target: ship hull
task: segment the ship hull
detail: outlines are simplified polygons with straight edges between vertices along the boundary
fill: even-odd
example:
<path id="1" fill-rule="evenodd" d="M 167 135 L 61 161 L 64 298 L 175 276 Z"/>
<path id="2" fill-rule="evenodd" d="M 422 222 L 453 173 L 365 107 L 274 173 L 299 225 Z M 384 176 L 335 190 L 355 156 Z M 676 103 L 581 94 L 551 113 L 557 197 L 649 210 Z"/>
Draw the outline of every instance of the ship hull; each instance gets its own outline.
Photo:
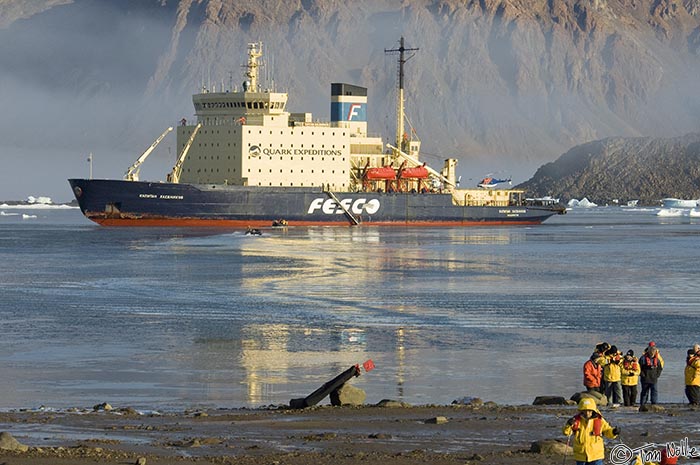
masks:
<path id="1" fill-rule="evenodd" d="M 105 226 L 249 227 L 270 226 L 273 221 L 284 219 L 291 226 L 308 226 L 319 225 L 342 226 L 352 225 L 423 226 L 524 225 L 536 225 L 554 215 L 563 212 L 561 208 L 530 206 L 455 206 L 450 193 L 406 193 L 342 192 L 328 193 L 319 188 L 204 185 L 85 179 L 70 179 L 69 182 L 83 213 L 88 219 Z"/>

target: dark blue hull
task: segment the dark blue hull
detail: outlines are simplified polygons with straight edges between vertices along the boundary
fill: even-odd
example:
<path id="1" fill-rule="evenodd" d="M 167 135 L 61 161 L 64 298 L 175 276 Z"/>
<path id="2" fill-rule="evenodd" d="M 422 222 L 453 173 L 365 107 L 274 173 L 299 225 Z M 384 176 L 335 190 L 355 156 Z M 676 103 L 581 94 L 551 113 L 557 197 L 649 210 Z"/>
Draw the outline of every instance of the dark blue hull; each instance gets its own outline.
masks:
<path id="1" fill-rule="evenodd" d="M 70 179 L 69 182 L 84 215 L 91 220 L 103 225 L 116 226 L 223 226 L 231 227 L 268 226 L 278 220 L 285 220 L 290 225 L 405 225 L 446 226 L 539 224 L 551 216 L 565 212 L 561 206 L 456 206 L 450 193 L 441 193 L 324 192 L 320 188 L 286 187 L 260 187 L 139 182 L 116 180 Z"/>

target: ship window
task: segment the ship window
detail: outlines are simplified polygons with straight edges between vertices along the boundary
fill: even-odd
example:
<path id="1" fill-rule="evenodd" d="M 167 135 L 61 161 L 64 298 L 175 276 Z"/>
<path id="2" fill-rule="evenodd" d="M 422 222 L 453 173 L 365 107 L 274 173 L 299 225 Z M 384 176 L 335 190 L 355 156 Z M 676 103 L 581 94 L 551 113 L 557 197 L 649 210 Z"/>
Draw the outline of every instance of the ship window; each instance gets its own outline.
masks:
<path id="1" fill-rule="evenodd" d="M 261 169 L 259 169 L 259 173 L 261 173 Z"/>

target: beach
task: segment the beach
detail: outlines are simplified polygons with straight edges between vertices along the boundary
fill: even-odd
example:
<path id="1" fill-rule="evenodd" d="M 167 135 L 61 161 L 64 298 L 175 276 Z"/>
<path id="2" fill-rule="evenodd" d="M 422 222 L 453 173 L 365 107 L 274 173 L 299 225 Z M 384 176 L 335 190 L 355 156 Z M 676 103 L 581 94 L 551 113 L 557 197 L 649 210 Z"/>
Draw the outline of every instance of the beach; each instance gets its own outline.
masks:
<path id="1" fill-rule="evenodd" d="M 568 418 L 576 413 L 576 406 L 508 406 L 477 402 L 472 405 L 412 406 L 389 403 L 394 406 L 331 407 L 325 406 L 294 410 L 274 406 L 255 409 L 186 410 L 180 413 L 139 412 L 129 408 L 115 408 L 111 411 L 80 409 L 63 412 L 21 411 L 0 413 L 0 431 L 10 432 L 20 443 L 30 447 L 26 452 L 0 450 L 0 462 L 9 465 L 56 465 L 102 463 L 134 463 L 143 456 L 148 464 L 182 463 L 187 464 L 299 465 L 313 463 L 317 465 L 373 464 L 392 465 L 434 464 L 443 465 L 482 463 L 512 465 L 561 463 L 565 456 L 557 454 L 533 452 L 533 443 L 549 440 L 567 441 L 560 430 Z M 658 412 L 640 412 L 634 407 L 602 408 L 602 413 L 610 423 L 623 429 L 619 439 L 608 441 L 608 449 L 622 442 L 632 448 L 648 443 L 680 442 L 686 438 L 691 447 L 700 443 L 697 431 L 697 412 L 682 404 L 664 404 Z"/>

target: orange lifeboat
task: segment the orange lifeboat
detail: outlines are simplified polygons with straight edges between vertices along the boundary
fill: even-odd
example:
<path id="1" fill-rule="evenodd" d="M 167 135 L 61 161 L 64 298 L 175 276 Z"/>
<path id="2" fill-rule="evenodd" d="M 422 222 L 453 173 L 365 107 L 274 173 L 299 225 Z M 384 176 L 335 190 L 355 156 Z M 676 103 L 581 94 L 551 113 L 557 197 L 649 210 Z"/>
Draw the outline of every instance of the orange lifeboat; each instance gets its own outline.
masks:
<path id="1" fill-rule="evenodd" d="M 421 179 L 425 179 L 429 177 L 429 173 L 425 166 L 414 167 L 406 168 L 401 171 L 401 177 L 404 178 Z"/>
<path id="2" fill-rule="evenodd" d="M 389 166 L 374 168 L 368 168 L 366 171 L 365 178 L 368 180 L 393 180 L 396 178 L 396 174 L 393 168 Z"/>

